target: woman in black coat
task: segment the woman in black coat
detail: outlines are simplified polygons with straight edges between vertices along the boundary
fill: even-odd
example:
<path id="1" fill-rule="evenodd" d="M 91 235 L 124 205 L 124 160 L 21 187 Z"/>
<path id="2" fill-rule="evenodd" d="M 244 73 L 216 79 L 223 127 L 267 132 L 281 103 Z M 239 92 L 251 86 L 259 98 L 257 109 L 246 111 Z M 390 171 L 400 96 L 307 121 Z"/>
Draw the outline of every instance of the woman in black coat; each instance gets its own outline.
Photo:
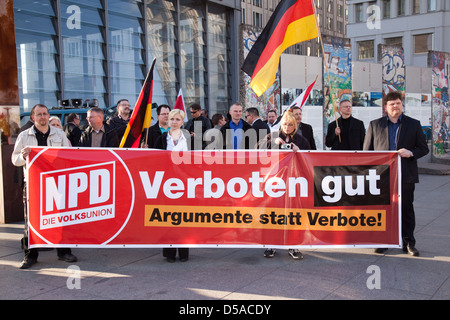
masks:
<path id="1" fill-rule="evenodd" d="M 299 150 L 311 150 L 311 147 L 307 139 L 300 135 L 297 131 L 298 126 L 295 118 L 292 112 L 287 111 L 284 114 L 280 122 L 280 127 L 279 131 L 270 133 L 258 143 L 259 149 L 290 149 L 295 152 Z"/>
<path id="2" fill-rule="evenodd" d="M 282 117 L 279 131 L 270 133 L 258 143 L 259 149 L 286 149 L 295 152 L 299 150 L 310 150 L 311 148 L 309 142 L 301 135 L 297 132 L 298 124 L 292 112 L 286 111 Z M 303 258 L 302 253 L 297 249 L 289 249 L 288 252 L 292 258 L 297 260 Z M 268 258 L 273 257 L 276 249 L 270 248 L 264 251 L 264 256 Z"/>

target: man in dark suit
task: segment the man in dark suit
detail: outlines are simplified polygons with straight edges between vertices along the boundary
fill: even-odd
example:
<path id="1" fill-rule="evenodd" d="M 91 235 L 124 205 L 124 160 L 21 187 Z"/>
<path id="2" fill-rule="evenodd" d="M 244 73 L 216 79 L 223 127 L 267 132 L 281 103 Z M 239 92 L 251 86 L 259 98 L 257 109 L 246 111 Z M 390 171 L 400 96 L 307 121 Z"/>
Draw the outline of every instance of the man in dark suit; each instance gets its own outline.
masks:
<path id="1" fill-rule="evenodd" d="M 246 114 L 245 116 L 246 120 L 252 127 L 255 130 L 257 143 L 255 145 L 262 139 L 266 137 L 270 132 L 270 129 L 268 125 L 260 119 L 258 109 L 254 107 L 252 107 L 245 110 Z"/>
<path id="2" fill-rule="evenodd" d="M 333 150 L 362 150 L 365 136 L 365 129 L 364 124 L 361 120 L 357 119 L 352 116 L 352 104 L 349 98 L 343 96 L 339 103 L 339 111 L 341 115 L 338 119 L 336 125 L 336 121 L 332 121 L 328 126 L 325 145 Z"/>
<path id="3" fill-rule="evenodd" d="M 192 116 L 184 126 L 184 129 L 188 130 L 192 136 L 193 142 L 193 149 L 202 150 L 206 148 L 206 142 L 203 138 L 204 134 L 207 130 L 211 129 L 212 125 L 211 121 L 209 119 L 202 115 L 202 110 L 200 104 L 195 103 L 190 106 L 190 112 Z"/>
<path id="4" fill-rule="evenodd" d="M 169 131 L 169 123 L 168 125 L 169 117 L 169 113 L 171 110 L 170 106 L 166 105 L 167 104 L 163 104 L 158 106 L 156 110 L 157 116 L 158 121 L 152 126 L 148 129 L 143 130 L 141 137 L 141 148 L 155 148 L 155 144 L 157 139 L 165 132 Z"/>
<path id="5" fill-rule="evenodd" d="M 309 143 L 312 151 L 313 150 L 317 150 L 317 149 L 314 138 L 313 130 L 311 125 L 302 122 L 302 110 L 299 106 L 295 106 L 290 108 L 290 109 L 293 113 L 294 117 L 295 117 L 298 124 L 298 127 L 297 132 L 301 134 Z"/>
<path id="6" fill-rule="evenodd" d="M 98 107 L 93 107 L 87 111 L 87 118 L 89 125 L 86 129 L 82 134 L 78 146 L 82 147 L 86 147 L 101 148 L 105 147 L 109 148 L 118 147 L 120 143 L 119 139 L 115 130 L 111 129 L 109 125 L 104 122 L 104 110 Z"/>
<path id="7" fill-rule="evenodd" d="M 80 119 L 81 120 L 79 115 L 75 113 L 70 113 L 67 117 L 67 124 L 62 128 L 65 132 L 67 137 L 71 143 L 72 146 L 78 146 L 82 133 L 81 129 L 79 127 L 80 123 Z"/>
<path id="8" fill-rule="evenodd" d="M 421 158 L 429 152 L 428 146 L 420 122 L 403 114 L 403 106 L 401 93 L 395 92 L 389 92 L 383 99 L 383 105 L 386 109 L 387 115 L 371 122 L 368 128 L 364 143 L 364 150 L 396 150 L 401 158 L 401 166 L 402 174 L 401 183 L 402 197 L 401 201 L 402 215 L 402 228 L 403 250 L 414 256 L 418 256 L 419 252 L 415 247 L 416 241 L 414 237 L 415 221 L 415 214 L 413 205 L 415 184 L 419 182 L 418 175 L 417 159 Z M 387 249 L 381 248 L 374 251 L 380 254 Z"/>

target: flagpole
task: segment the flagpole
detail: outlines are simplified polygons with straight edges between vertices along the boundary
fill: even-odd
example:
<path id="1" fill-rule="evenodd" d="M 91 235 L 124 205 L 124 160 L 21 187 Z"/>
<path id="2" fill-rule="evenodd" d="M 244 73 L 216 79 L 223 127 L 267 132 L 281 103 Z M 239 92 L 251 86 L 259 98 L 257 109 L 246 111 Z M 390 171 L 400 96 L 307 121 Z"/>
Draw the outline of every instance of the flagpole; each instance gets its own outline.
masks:
<path id="1" fill-rule="evenodd" d="M 325 54 L 322 37 L 320 29 L 320 26 L 317 20 L 317 16 L 315 4 L 314 0 L 311 0 L 313 4 L 314 11 L 314 15 L 316 22 L 319 38 L 322 50 L 323 58 L 324 63 L 328 80 L 329 86 L 329 93 L 332 104 L 333 111 L 337 128 L 339 128 L 339 125 L 337 120 L 336 113 L 337 108 L 335 106 L 335 102 L 333 99 L 331 91 L 331 83 L 329 73 L 328 64 L 325 60 Z M 341 142 L 341 137 L 339 133 L 339 142 Z"/>
<path id="2" fill-rule="evenodd" d="M 151 66 L 144 81 L 145 84 L 147 81 L 148 76 L 149 78 L 150 72 L 152 69 L 152 67 L 155 63 L 156 59 L 155 57 L 152 62 Z M 148 148 L 148 143 L 149 129 L 151 128 L 146 128 L 146 135 L 145 140 L 145 144 Z"/>

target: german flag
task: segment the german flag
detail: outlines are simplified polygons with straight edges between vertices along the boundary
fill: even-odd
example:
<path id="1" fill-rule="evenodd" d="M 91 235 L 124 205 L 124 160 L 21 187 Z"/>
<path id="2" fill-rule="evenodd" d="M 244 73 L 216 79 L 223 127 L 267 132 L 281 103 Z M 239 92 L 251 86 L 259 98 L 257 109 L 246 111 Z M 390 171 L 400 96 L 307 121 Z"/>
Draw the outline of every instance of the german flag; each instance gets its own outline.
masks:
<path id="1" fill-rule="evenodd" d="M 152 99 L 153 83 L 153 71 L 156 59 L 154 59 L 151 67 L 147 75 L 135 106 L 122 139 L 119 148 L 138 148 L 143 130 L 149 128 L 151 124 Z"/>
<path id="2" fill-rule="evenodd" d="M 314 5 L 311 0 L 282 0 L 275 10 L 264 29 L 254 44 L 247 56 L 241 69 L 248 74 L 251 78 L 250 86 L 259 97 L 273 84 L 281 55 L 284 50 L 292 45 L 318 37 L 318 31 L 316 22 Z"/>

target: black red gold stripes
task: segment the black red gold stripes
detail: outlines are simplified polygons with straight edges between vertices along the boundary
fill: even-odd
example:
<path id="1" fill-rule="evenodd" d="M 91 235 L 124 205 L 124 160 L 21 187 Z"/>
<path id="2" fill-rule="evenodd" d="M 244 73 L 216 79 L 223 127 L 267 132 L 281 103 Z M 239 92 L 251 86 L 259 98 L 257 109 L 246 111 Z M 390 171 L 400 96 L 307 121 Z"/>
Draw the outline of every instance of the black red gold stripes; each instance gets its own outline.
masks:
<path id="1" fill-rule="evenodd" d="M 263 93 L 273 84 L 281 55 L 284 50 L 294 44 L 318 37 L 318 31 L 315 16 L 315 12 L 312 0 L 282 0 L 277 7 L 266 26 L 251 49 L 246 58 L 241 69 L 248 74 L 251 78 L 250 86 L 255 92 L 259 96 Z"/>
<path id="2" fill-rule="evenodd" d="M 120 144 L 119 148 L 135 148 L 139 147 L 141 136 L 143 130 L 150 127 L 151 121 L 152 96 L 153 86 L 153 71 L 156 59 L 154 59 L 151 67 L 145 80 L 132 114 L 123 137 Z"/>

